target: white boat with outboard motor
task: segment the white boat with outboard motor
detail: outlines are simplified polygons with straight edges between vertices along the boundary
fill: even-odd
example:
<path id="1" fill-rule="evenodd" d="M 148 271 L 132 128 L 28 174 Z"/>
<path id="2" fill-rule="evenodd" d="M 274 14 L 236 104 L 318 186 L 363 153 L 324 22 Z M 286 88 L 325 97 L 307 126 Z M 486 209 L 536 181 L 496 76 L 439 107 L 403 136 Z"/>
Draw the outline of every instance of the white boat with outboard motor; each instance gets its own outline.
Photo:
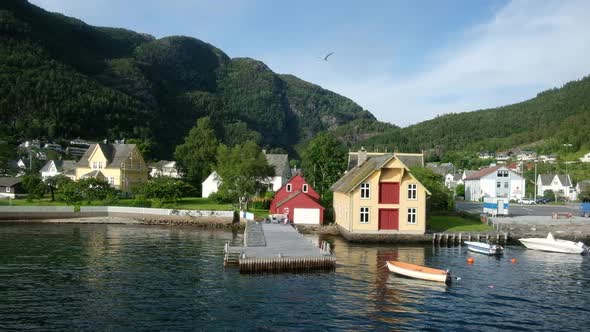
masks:
<path id="1" fill-rule="evenodd" d="M 583 242 L 576 242 L 567 240 L 555 239 L 550 231 L 546 238 L 524 238 L 518 239 L 526 248 L 536 250 L 546 251 L 551 252 L 566 253 L 588 255 L 590 252 L 590 247 L 586 246 Z"/>
<path id="2" fill-rule="evenodd" d="M 502 246 L 494 244 L 490 244 L 482 242 L 478 242 L 467 241 L 463 242 L 468 246 L 468 250 L 475 252 L 484 254 L 489 255 L 499 255 L 503 254 L 504 249 Z"/>

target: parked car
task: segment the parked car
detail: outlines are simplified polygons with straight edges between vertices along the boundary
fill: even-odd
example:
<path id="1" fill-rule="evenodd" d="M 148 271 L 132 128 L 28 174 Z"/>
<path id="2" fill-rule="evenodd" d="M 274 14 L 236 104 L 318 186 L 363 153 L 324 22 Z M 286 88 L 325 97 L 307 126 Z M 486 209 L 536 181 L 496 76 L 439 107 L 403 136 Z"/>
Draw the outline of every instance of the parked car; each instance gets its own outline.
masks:
<path id="1" fill-rule="evenodd" d="M 537 199 L 536 203 L 539 204 L 545 204 L 549 203 L 553 201 L 554 200 L 550 198 L 546 198 L 540 197 L 542 198 L 537 198 Z"/>
<path id="2" fill-rule="evenodd" d="M 586 202 L 584 202 L 580 204 L 580 216 L 585 217 L 590 217 L 590 203 Z"/>
<path id="3" fill-rule="evenodd" d="M 536 204 L 535 200 L 531 198 L 522 198 L 518 200 L 519 205 L 520 204 L 527 205 L 532 205 Z"/>

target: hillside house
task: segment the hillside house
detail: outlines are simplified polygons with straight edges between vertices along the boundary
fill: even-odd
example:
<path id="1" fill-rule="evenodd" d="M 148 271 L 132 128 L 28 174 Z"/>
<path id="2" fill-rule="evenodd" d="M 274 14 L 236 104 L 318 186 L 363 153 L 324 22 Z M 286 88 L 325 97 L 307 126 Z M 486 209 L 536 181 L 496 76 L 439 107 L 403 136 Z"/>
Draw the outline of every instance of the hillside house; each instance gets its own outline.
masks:
<path id="1" fill-rule="evenodd" d="M 450 189 L 454 189 L 457 185 L 462 184 L 463 184 L 463 174 L 455 174 L 449 173 L 445 175 L 445 186 Z"/>
<path id="2" fill-rule="evenodd" d="M 516 159 L 519 161 L 532 161 L 536 159 L 537 157 L 537 153 L 532 151 L 524 150 L 520 150 L 516 155 Z"/>
<path id="3" fill-rule="evenodd" d="M 577 197 L 577 193 L 575 189 L 572 184 L 569 174 L 539 174 L 537 178 L 537 196 L 544 196 L 544 192 L 547 190 L 551 190 L 558 195 L 564 197 L 569 200 L 575 200 Z"/>
<path id="4" fill-rule="evenodd" d="M 343 235 L 347 238 L 353 234 L 370 235 L 411 234 L 424 234 L 426 226 L 426 195 L 431 193 L 410 173 L 409 169 L 399 156 L 409 157 L 403 154 L 386 153 L 372 156 L 363 150 L 355 154 L 356 164 L 330 188 L 334 193 L 334 206 L 335 220 Z M 412 154 L 408 160 L 423 163 L 423 155 Z"/>
<path id="5" fill-rule="evenodd" d="M 476 172 L 471 174 L 464 179 L 465 191 L 465 199 L 471 201 L 479 201 L 484 197 L 502 197 L 516 200 L 524 197 L 525 193 L 525 179 L 517 173 L 502 165 L 492 167 L 484 168 Z"/>
<path id="6" fill-rule="evenodd" d="M 65 175 L 75 181 L 75 173 L 76 161 L 72 160 L 49 160 L 43 167 L 40 171 L 41 176 L 44 180 L 51 177 L 58 175 Z"/>
<path id="7" fill-rule="evenodd" d="M 590 162 L 590 152 L 589 152 L 585 154 L 580 158 L 579 159 L 580 161 L 585 163 Z"/>
<path id="8" fill-rule="evenodd" d="M 12 177 L 0 177 L 0 198 L 15 198 L 20 197 L 25 195 L 25 192 L 22 186 L 22 178 Z"/>
<path id="9" fill-rule="evenodd" d="M 557 157 L 555 154 L 552 154 L 548 155 L 539 155 L 538 161 L 545 163 L 554 163 L 557 161 Z"/>
<path id="10" fill-rule="evenodd" d="M 269 165 L 273 167 L 274 171 L 274 175 L 267 179 L 262 181 L 268 185 L 268 189 L 276 192 L 292 177 L 290 164 L 289 163 L 287 154 L 264 154 Z M 202 197 L 206 198 L 211 194 L 217 192 L 221 180 L 216 172 L 214 170 L 202 183 Z"/>
<path id="11" fill-rule="evenodd" d="M 269 211 L 270 214 L 282 214 L 287 215 L 287 218 L 297 224 L 323 224 L 324 208 L 320 203 L 320 196 L 306 181 L 301 174 L 297 174 L 277 191 L 271 203 Z"/>
<path id="12" fill-rule="evenodd" d="M 162 160 L 150 165 L 150 177 L 156 177 L 165 176 L 175 178 L 180 178 L 181 174 L 178 169 L 175 161 Z"/>
<path id="13" fill-rule="evenodd" d="M 135 144 L 92 144 L 84 155 L 77 164 L 75 170 L 75 174 L 76 180 L 89 177 L 105 179 L 113 187 L 124 192 L 132 192 L 137 185 L 147 182 L 148 176 L 148 168 Z"/>

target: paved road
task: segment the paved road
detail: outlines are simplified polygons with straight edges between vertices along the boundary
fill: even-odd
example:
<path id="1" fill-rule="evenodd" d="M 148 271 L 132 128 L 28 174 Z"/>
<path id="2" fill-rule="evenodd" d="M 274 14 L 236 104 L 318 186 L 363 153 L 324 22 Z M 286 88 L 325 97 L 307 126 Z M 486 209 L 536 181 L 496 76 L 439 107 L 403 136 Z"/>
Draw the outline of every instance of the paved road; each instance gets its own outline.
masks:
<path id="1" fill-rule="evenodd" d="M 551 216 L 555 212 L 559 212 L 564 213 L 568 212 L 577 215 L 579 210 L 579 203 L 572 203 L 569 205 L 531 205 L 509 204 L 509 210 L 510 214 L 516 216 Z M 483 212 L 483 203 L 477 203 L 461 201 L 456 201 L 456 209 L 459 211 L 463 211 L 478 214 Z"/>

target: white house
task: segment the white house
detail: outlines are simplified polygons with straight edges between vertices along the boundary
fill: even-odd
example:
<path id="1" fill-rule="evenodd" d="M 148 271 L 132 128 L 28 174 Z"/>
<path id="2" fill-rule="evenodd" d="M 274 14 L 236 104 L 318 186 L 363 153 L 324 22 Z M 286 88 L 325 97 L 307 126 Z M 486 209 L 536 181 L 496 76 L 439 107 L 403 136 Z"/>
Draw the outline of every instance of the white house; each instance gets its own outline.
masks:
<path id="1" fill-rule="evenodd" d="M 75 173 L 76 161 L 72 160 L 49 160 L 40 171 L 41 176 L 44 180 L 50 177 L 62 174 L 71 178 L 74 180 L 75 178 Z"/>
<path id="2" fill-rule="evenodd" d="M 496 156 L 496 161 L 499 162 L 506 162 L 510 160 L 510 156 L 507 154 L 501 153 Z"/>
<path id="3" fill-rule="evenodd" d="M 265 154 L 268 164 L 273 167 L 275 171 L 274 176 L 264 180 L 264 182 L 268 184 L 269 190 L 276 191 L 280 189 L 292 176 L 287 154 Z M 202 197 L 209 197 L 210 194 L 217 192 L 220 182 L 220 178 L 214 170 L 202 184 Z"/>
<path id="4" fill-rule="evenodd" d="M 178 169 L 175 161 L 162 160 L 150 166 L 150 176 L 153 177 L 165 176 L 175 178 L 180 178 L 181 174 Z"/>
<path id="5" fill-rule="evenodd" d="M 465 191 L 465 199 L 471 201 L 478 201 L 484 197 L 503 197 L 516 200 L 524 197 L 525 193 L 525 179 L 521 176 L 503 165 L 485 168 L 471 174 L 464 179 Z"/>
<path id="6" fill-rule="evenodd" d="M 550 190 L 570 200 L 575 200 L 577 197 L 577 193 L 575 189 L 572 185 L 571 179 L 569 174 L 539 174 L 537 180 L 537 196 L 543 196 L 546 190 Z"/>
<path id="7" fill-rule="evenodd" d="M 517 153 L 516 158 L 519 161 L 532 161 L 536 159 L 537 157 L 537 153 L 532 151 L 522 150 L 521 151 Z"/>
<path id="8" fill-rule="evenodd" d="M 445 175 L 445 186 L 450 189 L 454 189 L 457 185 L 462 184 L 463 184 L 463 174 L 455 174 L 449 173 Z"/>
<path id="9" fill-rule="evenodd" d="M 540 155 L 538 159 L 542 162 L 545 163 L 554 163 L 557 161 L 557 157 L 555 154 L 551 154 L 549 155 Z"/>
<path id="10" fill-rule="evenodd" d="M 578 159 L 582 162 L 590 162 L 590 152 L 587 153 L 580 158 Z"/>
<path id="11" fill-rule="evenodd" d="M 491 159 L 495 157 L 495 154 L 492 152 L 481 152 L 478 154 L 478 158 L 481 159 Z"/>

